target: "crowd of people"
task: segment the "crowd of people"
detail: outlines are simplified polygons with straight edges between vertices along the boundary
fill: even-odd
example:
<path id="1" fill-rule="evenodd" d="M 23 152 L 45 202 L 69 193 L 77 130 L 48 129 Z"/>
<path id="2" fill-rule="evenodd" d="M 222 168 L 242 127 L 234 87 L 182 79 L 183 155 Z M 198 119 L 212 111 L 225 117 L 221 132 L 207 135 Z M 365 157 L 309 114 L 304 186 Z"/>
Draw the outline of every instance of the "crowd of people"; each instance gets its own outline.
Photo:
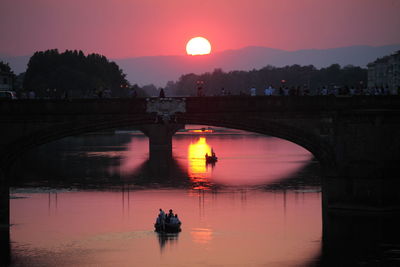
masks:
<path id="1" fill-rule="evenodd" d="M 117 97 L 113 95 L 112 89 L 107 88 L 105 89 L 99 89 L 87 90 L 84 95 L 79 95 L 77 91 L 72 91 L 70 92 L 66 90 L 48 89 L 41 91 L 38 95 L 34 90 L 25 91 L 27 90 L 12 91 L 16 94 L 16 99 L 69 99 L 70 97 L 77 98 L 91 99 L 100 98 L 112 98 Z M 139 95 L 135 89 L 130 89 L 127 93 L 126 97 L 135 98 Z"/>
<path id="2" fill-rule="evenodd" d="M 263 89 L 252 87 L 247 91 L 239 91 L 238 95 L 263 96 L 319 96 L 346 96 L 367 95 L 371 96 L 392 95 L 400 95 L 400 86 L 396 88 L 389 88 L 389 86 L 380 86 L 366 87 L 361 84 L 357 86 L 324 86 L 316 88 L 310 89 L 307 85 L 299 86 L 287 86 L 283 85 L 277 88 L 272 85 L 269 85 Z M 230 96 L 236 94 L 222 87 L 219 93 L 215 93 L 209 96 Z M 202 87 L 198 87 L 197 96 L 205 96 L 205 94 Z"/>
<path id="3" fill-rule="evenodd" d="M 263 90 L 263 94 L 257 94 L 258 90 L 254 87 L 250 88 L 249 94 L 252 96 L 260 95 L 271 96 L 297 96 L 320 95 L 325 96 L 332 95 L 336 96 L 343 95 L 353 96 L 354 95 L 400 95 L 400 87 L 396 88 L 389 88 L 389 86 L 376 86 L 372 87 L 356 86 L 336 86 L 326 87 L 328 86 L 319 87 L 315 90 L 311 92 L 307 86 L 283 86 L 276 88 L 270 85 Z"/>
<path id="4" fill-rule="evenodd" d="M 272 85 L 268 85 L 265 89 L 257 89 L 256 87 L 252 87 L 247 91 L 240 91 L 238 95 L 263 96 L 261 95 L 268 96 L 355 96 L 360 95 L 371 96 L 400 95 L 400 85 L 396 88 L 391 88 L 388 86 L 378 86 L 368 87 L 360 85 L 358 86 L 323 86 L 311 90 L 306 86 L 281 86 L 277 88 Z M 28 92 L 22 91 L 17 94 L 17 99 L 67 99 L 70 97 L 67 91 L 60 95 L 58 95 L 54 88 L 54 92 L 48 90 L 45 96 L 38 97 L 32 89 Z M 112 98 L 112 92 L 109 88 L 105 90 L 95 90 L 87 96 L 82 98 Z M 209 96 L 230 96 L 236 94 L 222 87 L 219 93 L 215 93 Z M 136 98 L 139 94 L 133 89 L 128 92 L 128 98 Z M 201 85 L 198 88 L 197 96 L 206 96 Z M 165 98 L 166 96 L 165 90 L 161 88 L 159 94 L 159 98 Z"/>

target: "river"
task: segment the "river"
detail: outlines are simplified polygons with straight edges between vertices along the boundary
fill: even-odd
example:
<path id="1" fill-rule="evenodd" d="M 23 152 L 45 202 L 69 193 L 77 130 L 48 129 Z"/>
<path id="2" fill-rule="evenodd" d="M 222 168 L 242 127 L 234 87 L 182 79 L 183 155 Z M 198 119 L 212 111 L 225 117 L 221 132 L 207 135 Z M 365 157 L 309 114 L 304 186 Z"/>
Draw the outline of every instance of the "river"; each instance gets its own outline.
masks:
<path id="1" fill-rule="evenodd" d="M 245 132 L 219 128 L 201 131 L 199 126 L 186 126 L 195 129 L 175 134 L 173 141 L 173 163 L 163 167 L 148 160 L 148 138 L 136 132 L 122 131 L 112 134 L 103 133 L 67 138 L 42 146 L 25 155 L 18 163 L 11 193 L 10 205 L 12 266 L 311 266 L 318 262 L 321 252 L 322 220 L 319 164 L 307 150 L 285 140 Z M 177 234 L 157 234 L 153 227 L 159 208 L 166 210 L 173 209 L 182 222 L 182 231 Z M 217 153 L 218 161 L 214 164 L 206 164 L 204 158 L 205 153 L 211 154 L 211 148 Z"/>

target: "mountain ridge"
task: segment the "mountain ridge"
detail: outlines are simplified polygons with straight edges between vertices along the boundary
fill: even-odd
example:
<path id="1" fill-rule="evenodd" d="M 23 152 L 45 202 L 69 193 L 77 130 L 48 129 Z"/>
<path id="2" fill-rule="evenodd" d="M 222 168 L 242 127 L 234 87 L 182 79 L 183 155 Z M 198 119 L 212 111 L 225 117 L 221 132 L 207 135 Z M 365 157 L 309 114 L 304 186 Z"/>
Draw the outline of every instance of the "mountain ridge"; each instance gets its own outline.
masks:
<path id="1" fill-rule="evenodd" d="M 377 46 L 360 45 L 325 49 L 306 49 L 291 51 L 259 46 L 250 46 L 239 49 L 234 49 L 218 52 L 203 56 L 172 55 L 160 56 L 147 56 L 130 58 L 114 59 L 110 59 L 118 64 L 132 84 L 136 83 L 140 85 L 153 84 L 157 86 L 163 86 L 170 80 L 174 81 L 178 80 L 181 75 L 192 73 L 199 74 L 212 71 L 217 68 L 221 69 L 226 72 L 236 70 L 248 71 L 254 69 L 259 69 L 269 65 L 279 67 L 296 64 L 301 65 L 313 65 L 318 68 L 326 67 L 332 64 L 338 64 L 342 66 L 351 65 L 365 67 L 369 63 L 381 57 L 391 54 L 400 49 L 400 44 Z M 8 62 L 15 73 L 25 72 L 30 56 L 9 56 L 0 54 L 0 60 Z"/>

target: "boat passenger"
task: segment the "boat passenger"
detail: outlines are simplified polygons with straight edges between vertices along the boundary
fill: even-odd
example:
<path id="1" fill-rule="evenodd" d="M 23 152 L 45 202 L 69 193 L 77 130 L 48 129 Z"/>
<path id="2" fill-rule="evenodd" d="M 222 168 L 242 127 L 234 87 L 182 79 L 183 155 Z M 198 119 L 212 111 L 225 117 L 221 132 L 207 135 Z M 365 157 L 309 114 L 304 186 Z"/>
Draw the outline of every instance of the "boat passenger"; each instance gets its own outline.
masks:
<path id="1" fill-rule="evenodd" d="M 170 209 L 168 215 L 166 217 L 166 223 L 170 223 L 170 219 L 173 217 L 174 217 L 173 211 L 174 210 Z"/>
<path id="2" fill-rule="evenodd" d="M 161 229 L 163 230 L 165 229 L 166 217 L 165 213 L 160 207 L 160 212 L 156 220 L 156 224 L 160 225 Z"/>
<path id="3" fill-rule="evenodd" d="M 170 224 L 178 224 L 178 221 L 177 221 L 175 216 L 174 216 L 170 218 Z"/>
<path id="4" fill-rule="evenodd" d="M 160 207 L 159 212 L 160 210 L 159 215 L 160 216 L 165 217 L 165 213 Z"/>
<path id="5" fill-rule="evenodd" d="M 177 214 L 176 214 L 170 218 L 170 224 L 176 224 L 174 225 L 181 224 L 181 223 L 180 221 Z"/>
<path id="6" fill-rule="evenodd" d="M 181 223 L 178 217 L 178 213 L 177 215 L 176 213 L 174 219 L 177 224 L 181 224 Z"/>
<path id="7" fill-rule="evenodd" d="M 216 156 L 216 155 L 213 149 L 211 149 L 211 155 L 214 159 Z"/>

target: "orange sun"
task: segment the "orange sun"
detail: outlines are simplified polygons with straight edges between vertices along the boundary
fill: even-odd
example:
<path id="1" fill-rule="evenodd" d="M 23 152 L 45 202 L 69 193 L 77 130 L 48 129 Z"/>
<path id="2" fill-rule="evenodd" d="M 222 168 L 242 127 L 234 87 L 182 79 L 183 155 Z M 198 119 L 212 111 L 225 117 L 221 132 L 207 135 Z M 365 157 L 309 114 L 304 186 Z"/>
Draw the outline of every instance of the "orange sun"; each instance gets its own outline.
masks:
<path id="1" fill-rule="evenodd" d="M 202 37 L 195 37 L 190 40 L 189 41 L 186 46 L 186 50 L 187 54 L 192 55 L 201 55 L 210 54 L 211 50 L 211 46 L 210 42 L 206 39 Z"/>

